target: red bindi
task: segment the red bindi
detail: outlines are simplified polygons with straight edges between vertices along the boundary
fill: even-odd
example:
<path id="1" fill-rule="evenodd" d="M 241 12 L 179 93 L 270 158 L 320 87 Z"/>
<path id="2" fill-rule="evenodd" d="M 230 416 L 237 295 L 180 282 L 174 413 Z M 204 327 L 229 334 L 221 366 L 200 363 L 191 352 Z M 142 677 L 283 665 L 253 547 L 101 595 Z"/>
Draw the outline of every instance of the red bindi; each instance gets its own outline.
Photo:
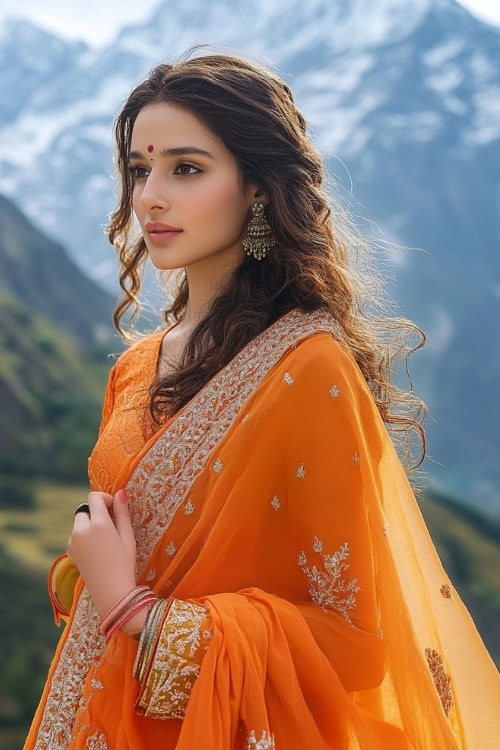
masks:
<path id="1" fill-rule="evenodd" d="M 149 144 L 147 148 L 149 152 L 152 152 L 154 150 L 154 146 Z"/>

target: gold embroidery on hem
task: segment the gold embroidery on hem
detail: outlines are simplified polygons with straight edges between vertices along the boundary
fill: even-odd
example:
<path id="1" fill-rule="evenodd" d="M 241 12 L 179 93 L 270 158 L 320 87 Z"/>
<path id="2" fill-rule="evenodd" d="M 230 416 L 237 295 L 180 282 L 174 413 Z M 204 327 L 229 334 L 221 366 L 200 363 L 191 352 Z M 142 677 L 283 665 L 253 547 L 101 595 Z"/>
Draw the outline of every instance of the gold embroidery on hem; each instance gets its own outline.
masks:
<path id="1" fill-rule="evenodd" d="M 172 718 L 184 718 L 193 685 L 200 672 L 201 662 L 197 656 L 201 645 L 200 628 L 202 622 L 209 613 L 209 606 L 174 599 L 162 629 L 157 646 L 152 658 L 152 664 L 146 681 L 142 686 L 135 705 L 135 710 L 139 715 L 163 719 Z M 202 635 L 203 639 L 212 630 L 204 629 Z"/>

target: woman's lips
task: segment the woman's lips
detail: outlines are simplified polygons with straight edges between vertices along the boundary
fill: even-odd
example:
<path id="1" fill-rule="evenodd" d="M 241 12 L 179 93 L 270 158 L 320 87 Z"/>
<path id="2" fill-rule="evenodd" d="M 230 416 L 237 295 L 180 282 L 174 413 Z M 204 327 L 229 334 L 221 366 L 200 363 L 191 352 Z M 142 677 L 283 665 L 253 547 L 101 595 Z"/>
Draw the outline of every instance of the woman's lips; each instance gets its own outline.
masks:
<path id="1" fill-rule="evenodd" d="M 152 242 L 156 244 L 161 244 L 178 235 L 182 233 L 182 230 L 178 231 L 160 231 L 157 230 L 149 232 L 149 236 Z"/>

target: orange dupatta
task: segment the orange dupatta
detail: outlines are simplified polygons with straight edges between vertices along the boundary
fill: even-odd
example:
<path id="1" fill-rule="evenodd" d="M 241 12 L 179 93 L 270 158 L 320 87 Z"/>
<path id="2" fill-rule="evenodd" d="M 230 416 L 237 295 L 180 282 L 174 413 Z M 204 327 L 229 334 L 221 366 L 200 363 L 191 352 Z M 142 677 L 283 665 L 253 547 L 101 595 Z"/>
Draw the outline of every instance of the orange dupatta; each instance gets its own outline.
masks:
<path id="1" fill-rule="evenodd" d="M 254 339 L 125 464 L 111 491 L 126 486 L 137 543 L 137 582 L 148 583 L 161 597 L 175 597 L 147 678 L 141 685 L 131 676 L 138 642 L 118 630 L 106 645 L 98 631 L 99 617 L 80 577 L 68 621 L 59 643 L 24 750 L 48 748 L 192 749 L 283 748 L 494 750 L 500 713 L 500 677 L 465 606 L 444 571 L 404 471 L 366 383 L 350 351 L 342 343 L 332 315 L 321 310 L 309 314 L 295 308 Z"/>

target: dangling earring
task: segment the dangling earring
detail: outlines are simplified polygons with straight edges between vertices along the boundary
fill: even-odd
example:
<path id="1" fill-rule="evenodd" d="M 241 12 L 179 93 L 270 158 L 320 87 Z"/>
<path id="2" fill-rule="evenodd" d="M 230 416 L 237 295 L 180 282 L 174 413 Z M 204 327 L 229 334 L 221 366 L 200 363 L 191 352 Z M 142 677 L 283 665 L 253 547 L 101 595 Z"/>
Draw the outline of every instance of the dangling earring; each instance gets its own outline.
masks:
<path id="1" fill-rule="evenodd" d="M 276 244 L 276 240 L 272 234 L 272 230 L 270 225 L 264 215 L 264 203 L 259 200 L 255 200 L 252 205 L 253 218 L 249 222 L 247 234 L 243 240 L 243 244 L 247 255 L 253 255 L 258 261 L 265 257 L 266 251 Z"/>

